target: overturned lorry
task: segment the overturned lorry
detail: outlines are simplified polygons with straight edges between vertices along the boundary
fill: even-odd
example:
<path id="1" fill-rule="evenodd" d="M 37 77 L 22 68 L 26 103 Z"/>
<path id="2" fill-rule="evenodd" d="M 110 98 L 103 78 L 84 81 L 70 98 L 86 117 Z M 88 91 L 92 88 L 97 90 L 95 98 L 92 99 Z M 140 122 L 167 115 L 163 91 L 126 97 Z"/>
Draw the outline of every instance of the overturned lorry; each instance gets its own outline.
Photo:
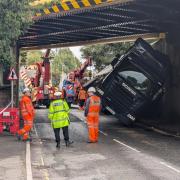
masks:
<path id="1" fill-rule="evenodd" d="M 167 81 L 169 74 L 169 62 L 168 57 L 153 49 L 147 42 L 140 38 L 139 38 L 129 50 L 122 56 L 117 55 L 113 60 L 110 65 L 100 72 L 97 75 L 94 79 L 89 82 L 85 84 L 85 88 L 92 86 L 96 87 L 98 95 L 102 98 L 102 109 L 108 111 L 112 114 L 116 116 L 122 123 L 129 126 L 138 121 L 140 117 L 144 114 L 148 107 L 152 106 L 156 102 L 158 102 L 163 95 L 165 90 Z"/>

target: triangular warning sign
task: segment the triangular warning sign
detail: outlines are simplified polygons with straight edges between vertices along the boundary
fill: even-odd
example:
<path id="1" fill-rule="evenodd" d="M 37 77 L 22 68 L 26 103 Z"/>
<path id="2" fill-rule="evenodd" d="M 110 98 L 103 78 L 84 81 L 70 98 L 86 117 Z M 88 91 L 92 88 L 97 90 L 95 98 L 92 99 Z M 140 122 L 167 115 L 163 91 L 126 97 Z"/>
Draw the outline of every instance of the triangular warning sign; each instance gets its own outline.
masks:
<path id="1" fill-rule="evenodd" d="M 14 68 L 12 68 L 8 77 L 8 80 L 17 80 L 18 79 Z"/>

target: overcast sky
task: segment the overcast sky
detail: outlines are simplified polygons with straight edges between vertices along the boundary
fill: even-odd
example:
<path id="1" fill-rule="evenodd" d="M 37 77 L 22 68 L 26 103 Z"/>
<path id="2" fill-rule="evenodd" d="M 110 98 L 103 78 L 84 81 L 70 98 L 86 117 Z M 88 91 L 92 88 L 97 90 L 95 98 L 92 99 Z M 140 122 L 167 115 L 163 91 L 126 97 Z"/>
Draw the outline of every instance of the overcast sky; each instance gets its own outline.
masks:
<path id="1" fill-rule="evenodd" d="M 81 57 L 81 52 L 80 51 L 81 47 L 84 47 L 82 46 L 78 46 L 74 47 L 69 47 L 72 52 L 76 58 L 77 57 L 82 63 L 83 61 L 83 59 Z M 45 53 L 47 49 L 43 49 L 42 52 Z M 52 50 L 56 51 L 56 48 L 52 49 Z"/>
<path id="2" fill-rule="evenodd" d="M 82 60 L 81 55 L 80 48 L 83 46 L 77 46 L 75 47 L 70 47 L 70 49 L 77 58 L 81 61 Z"/>

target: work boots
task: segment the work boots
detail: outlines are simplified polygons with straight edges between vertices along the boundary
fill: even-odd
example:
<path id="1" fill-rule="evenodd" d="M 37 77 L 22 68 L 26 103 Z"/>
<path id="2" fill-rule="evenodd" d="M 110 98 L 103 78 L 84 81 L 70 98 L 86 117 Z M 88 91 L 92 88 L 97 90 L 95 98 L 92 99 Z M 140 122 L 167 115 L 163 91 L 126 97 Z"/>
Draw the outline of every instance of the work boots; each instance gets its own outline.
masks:
<path id="1" fill-rule="evenodd" d="M 57 142 L 56 148 L 60 148 L 60 142 Z"/>
<path id="2" fill-rule="evenodd" d="M 72 141 L 68 141 L 70 140 L 66 141 L 65 140 L 66 147 L 68 147 L 74 142 Z"/>
<path id="3" fill-rule="evenodd" d="M 24 142 L 28 142 L 26 141 L 32 142 L 32 138 L 27 138 L 29 139 L 25 139 L 21 140 Z"/>
<path id="4" fill-rule="evenodd" d="M 66 148 L 67 147 L 68 147 L 74 142 L 72 141 L 65 141 Z M 56 147 L 56 148 L 60 148 L 60 142 L 57 142 Z"/>
<path id="5" fill-rule="evenodd" d="M 17 140 L 20 141 L 21 140 L 21 136 L 17 133 L 16 134 Z"/>

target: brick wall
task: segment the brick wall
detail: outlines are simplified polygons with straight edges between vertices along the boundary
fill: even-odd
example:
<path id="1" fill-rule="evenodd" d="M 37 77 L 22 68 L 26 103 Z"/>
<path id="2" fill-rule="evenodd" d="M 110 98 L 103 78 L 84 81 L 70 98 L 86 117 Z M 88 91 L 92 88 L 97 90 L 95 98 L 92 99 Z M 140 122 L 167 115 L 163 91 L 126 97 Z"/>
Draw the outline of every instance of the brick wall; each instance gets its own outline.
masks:
<path id="1" fill-rule="evenodd" d="M 10 86 L 8 87 L 0 87 L 0 108 L 4 107 L 10 102 L 11 94 L 11 90 Z"/>
<path id="2" fill-rule="evenodd" d="M 3 84 L 3 69 L 1 64 L 0 66 L 0 86 L 4 85 Z"/>

